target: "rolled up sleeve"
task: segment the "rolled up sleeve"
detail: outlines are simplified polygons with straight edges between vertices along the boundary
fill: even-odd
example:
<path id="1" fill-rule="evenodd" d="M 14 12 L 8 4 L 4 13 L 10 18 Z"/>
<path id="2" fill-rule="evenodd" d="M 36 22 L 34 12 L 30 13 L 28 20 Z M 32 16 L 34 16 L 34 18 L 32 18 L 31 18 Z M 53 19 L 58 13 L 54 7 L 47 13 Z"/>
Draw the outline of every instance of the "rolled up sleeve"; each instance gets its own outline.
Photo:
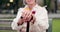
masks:
<path id="1" fill-rule="evenodd" d="M 11 26 L 13 30 L 17 30 L 21 29 L 22 25 L 18 26 L 17 23 L 20 18 L 22 13 L 21 10 L 22 9 L 21 7 L 18 11 L 17 15 L 15 19 L 13 19 L 13 21 L 11 25 Z"/>

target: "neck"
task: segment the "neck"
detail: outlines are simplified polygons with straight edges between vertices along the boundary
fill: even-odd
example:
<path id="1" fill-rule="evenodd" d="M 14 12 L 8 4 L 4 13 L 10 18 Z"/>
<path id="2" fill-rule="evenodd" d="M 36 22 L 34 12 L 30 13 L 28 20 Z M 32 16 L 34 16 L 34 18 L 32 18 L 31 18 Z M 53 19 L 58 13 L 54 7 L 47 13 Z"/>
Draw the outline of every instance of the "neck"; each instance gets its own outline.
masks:
<path id="1" fill-rule="evenodd" d="M 36 3 L 28 5 L 29 9 L 32 10 L 32 8 L 37 4 Z"/>

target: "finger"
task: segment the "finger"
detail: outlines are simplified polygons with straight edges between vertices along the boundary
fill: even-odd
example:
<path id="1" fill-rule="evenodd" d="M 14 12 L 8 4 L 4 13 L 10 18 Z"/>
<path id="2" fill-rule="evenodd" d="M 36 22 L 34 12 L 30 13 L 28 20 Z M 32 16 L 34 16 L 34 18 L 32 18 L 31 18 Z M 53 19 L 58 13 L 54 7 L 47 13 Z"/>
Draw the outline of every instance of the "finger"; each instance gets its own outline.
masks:
<path id="1" fill-rule="evenodd" d="M 25 19 L 27 21 L 28 21 L 31 14 L 29 13 L 31 12 L 26 12 Z"/>
<path id="2" fill-rule="evenodd" d="M 29 20 L 30 20 L 32 16 L 31 17 L 31 13 L 30 12 L 28 16 Z"/>
<path id="3" fill-rule="evenodd" d="M 24 16 L 25 21 L 27 17 L 27 12 Z"/>
<path id="4" fill-rule="evenodd" d="M 31 17 L 31 13 L 29 13 L 28 16 L 28 18 Z"/>
<path id="5" fill-rule="evenodd" d="M 25 17 L 25 20 L 28 21 L 29 20 L 28 15 L 28 13 Z"/>
<path id="6" fill-rule="evenodd" d="M 25 12 L 22 12 L 22 16 L 24 16 Z"/>
<path id="7" fill-rule="evenodd" d="M 24 12 L 23 11 L 22 15 L 25 19 L 26 13 L 27 12 Z"/>
<path id="8" fill-rule="evenodd" d="M 29 13 L 27 12 L 25 16 L 25 18 L 28 18 Z"/>
<path id="9" fill-rule="evenodd" d="M 31 21 L 33 24 L 36 20 L 36 19 L 33 15 L 33 19 Z"/>

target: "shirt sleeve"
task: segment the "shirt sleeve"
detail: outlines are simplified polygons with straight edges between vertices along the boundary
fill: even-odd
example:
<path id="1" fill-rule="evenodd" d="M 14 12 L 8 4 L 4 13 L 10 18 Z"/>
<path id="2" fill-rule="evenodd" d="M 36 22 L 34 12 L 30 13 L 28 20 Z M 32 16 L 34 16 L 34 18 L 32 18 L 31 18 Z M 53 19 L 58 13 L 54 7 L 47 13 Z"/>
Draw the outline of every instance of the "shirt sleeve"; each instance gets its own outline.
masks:
<path id="1" fill-rule="evenodd" d="M 47 10 L 43 7 L 40 11 L 40 13 L 37 13 L 36 18 L 36 20 L 35 25 L 40 28 L 38 29 L 42 31 L 48 29 L 49 26 L 48 21 L 48 17 Z"/>
<path id="2" fill-rule="evenodd" d="M 22 25 L 18 26 L 17 23 L 21 16 L 22 12 L 22 8 L 21 8 L 17 10 L 19 11 L 18 12 L 17 15 L 15 19 L 13 19 L 13 21 L 11 25 L 11 26 L 13 30 L 17 30 L 21 29 Z"/>

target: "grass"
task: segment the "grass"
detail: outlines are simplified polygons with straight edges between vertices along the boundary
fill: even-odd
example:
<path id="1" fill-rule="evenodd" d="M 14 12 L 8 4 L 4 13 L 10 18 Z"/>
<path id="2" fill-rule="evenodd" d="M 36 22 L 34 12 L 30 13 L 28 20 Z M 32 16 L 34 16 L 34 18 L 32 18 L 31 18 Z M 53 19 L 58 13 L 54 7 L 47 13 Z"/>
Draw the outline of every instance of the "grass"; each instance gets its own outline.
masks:
<path id="1" fill-rule="evenodd" d="M 10 27 L 10 25 L 6 24 L 0 24 L 0 27 Z"/>
<path id="2" fill-rule="evenodd" d="M 0 32 L 16 32 L 18 31 L 8 30 L 0 30 Z"/>
<path id="3" fill-rule="evenodd" d="M 52 32 L 60 32 L 60 19 L 53 19 L 52 28 Z"/>
<path id="4" fill-rule="evenodd" d="M 1 18 L 0 19 L 14 19 L 16 17 L 3 17 Z"/>

